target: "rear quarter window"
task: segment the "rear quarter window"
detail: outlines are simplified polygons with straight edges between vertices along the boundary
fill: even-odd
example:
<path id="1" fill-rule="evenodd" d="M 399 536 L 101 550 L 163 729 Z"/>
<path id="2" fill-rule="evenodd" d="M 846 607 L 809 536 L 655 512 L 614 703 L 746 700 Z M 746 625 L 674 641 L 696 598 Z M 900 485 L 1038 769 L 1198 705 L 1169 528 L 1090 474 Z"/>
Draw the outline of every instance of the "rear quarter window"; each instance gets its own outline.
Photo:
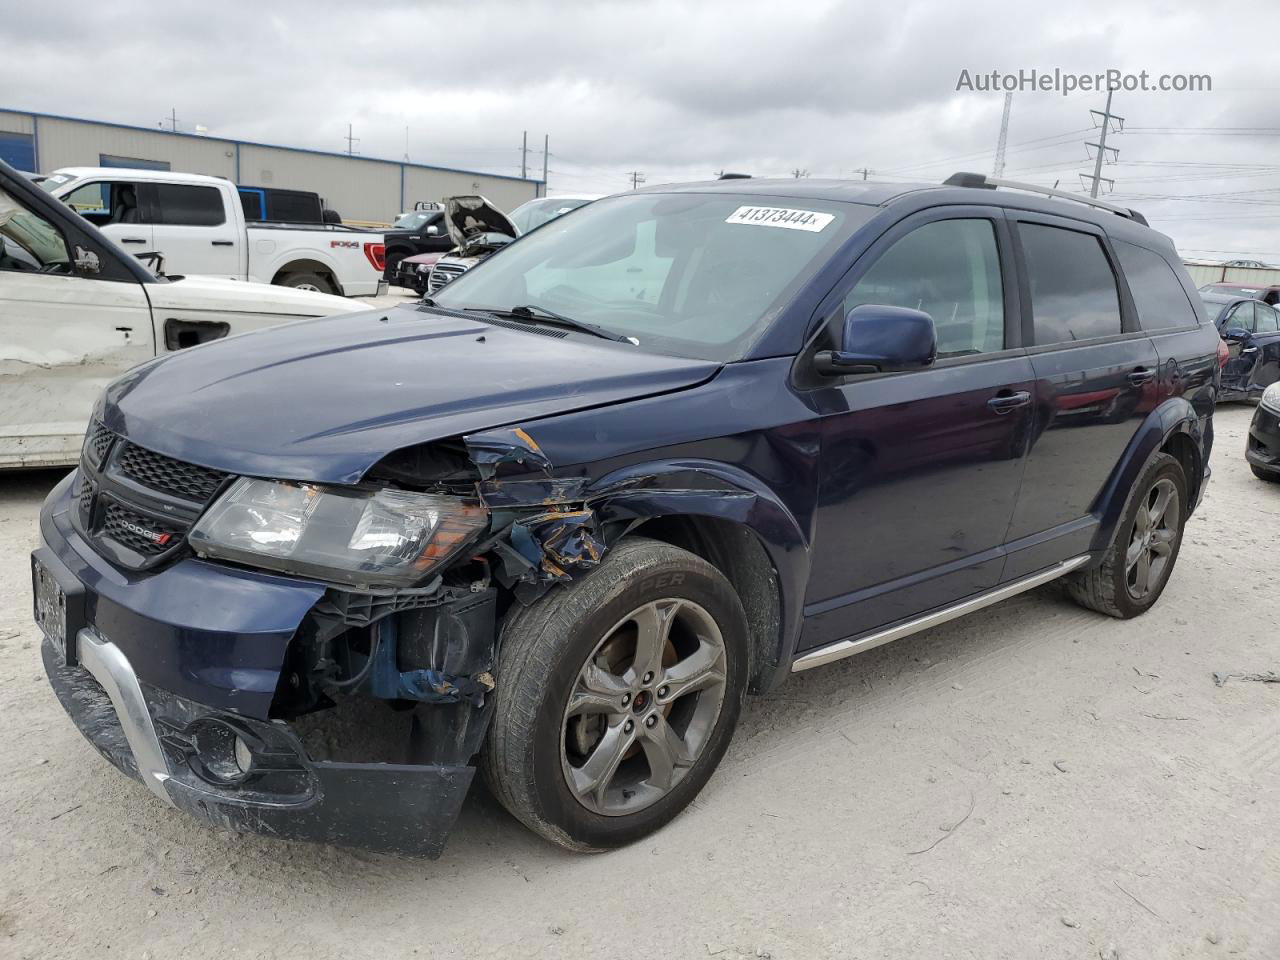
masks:
<path id="1" fill-rule="evenodd" d="M 1113 246 L 1126 278 L 1137 309 L 1141 327 L 1148 331 L 1198 325 L 1198 319 L 1195 310 L 1174 270 L 1163 257 L 1154 252 L 1125 241 L 1113 240 Z"/>

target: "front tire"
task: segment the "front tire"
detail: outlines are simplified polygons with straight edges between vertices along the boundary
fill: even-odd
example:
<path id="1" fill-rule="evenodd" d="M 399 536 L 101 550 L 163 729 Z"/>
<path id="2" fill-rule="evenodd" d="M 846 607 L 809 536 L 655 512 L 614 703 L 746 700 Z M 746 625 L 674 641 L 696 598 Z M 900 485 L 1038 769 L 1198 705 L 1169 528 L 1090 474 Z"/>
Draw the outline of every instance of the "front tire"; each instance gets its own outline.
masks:
<path id="1" fill-rule="evenodd" d="M 725 753 L 739 715 L 748 675 L 747 627 L 741 601 L 723 575 L 700 557 L 665 543 L 637 538 L 620 542 L 592 574 L 550 593 L 527 608 L 514 607 L 503 625 L 494 712 L 480 766 L 493 794 L 517 818 L 548 840 L 575 851 L 600 851 L 623 846 L 654 832 L 675 817 L 702 789 Z"/>
<path id="2" fill-rule="evenodd" d="M 1190 507 L 1185 474 L 1179 461 L 1167 454 L 1157 453 L 1145 468 L 1132 489 L 1112 542 L 1099 566 L 1070 576 L 1067 580 L 1068 593 L 1079 604 L 1112 617 L 1127 619 L 1143 614 L 1157 601 L 1168 581 L 1179 554 L 1185 522 Z"/>

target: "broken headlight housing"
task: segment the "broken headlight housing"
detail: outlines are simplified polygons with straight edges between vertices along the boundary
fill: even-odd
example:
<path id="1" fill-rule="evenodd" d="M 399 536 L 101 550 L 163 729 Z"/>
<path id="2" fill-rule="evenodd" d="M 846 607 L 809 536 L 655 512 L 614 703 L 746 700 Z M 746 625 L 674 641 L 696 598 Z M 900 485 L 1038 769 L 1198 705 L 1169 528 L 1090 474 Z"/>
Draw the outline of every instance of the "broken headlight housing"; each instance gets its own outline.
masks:
<path id="1" fill-rule="evenodd" d="M 488 524 L 488 512 L 480 504 L 459 498 L 392 489 L 349 489 L 246 478 L 238 479 L 202 516 L 187 536 L 198 555 L 365 588 L 413 586 L 473 540 Z"/>

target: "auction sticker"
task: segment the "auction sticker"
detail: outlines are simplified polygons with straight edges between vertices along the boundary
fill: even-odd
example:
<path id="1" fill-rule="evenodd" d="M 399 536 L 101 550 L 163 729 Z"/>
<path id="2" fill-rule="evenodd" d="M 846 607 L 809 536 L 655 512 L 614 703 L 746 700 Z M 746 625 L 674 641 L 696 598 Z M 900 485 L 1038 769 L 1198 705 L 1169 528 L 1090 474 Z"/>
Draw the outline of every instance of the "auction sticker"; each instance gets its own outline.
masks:
<path id="1" fill-rule="evenodd" d="M 726 223 L 747 224 L 817 232 L 821 231 L 834 219 L 834 215 L 826 213 L 796 209 L 758 206 L 741 206 L 726 218 Z"/>

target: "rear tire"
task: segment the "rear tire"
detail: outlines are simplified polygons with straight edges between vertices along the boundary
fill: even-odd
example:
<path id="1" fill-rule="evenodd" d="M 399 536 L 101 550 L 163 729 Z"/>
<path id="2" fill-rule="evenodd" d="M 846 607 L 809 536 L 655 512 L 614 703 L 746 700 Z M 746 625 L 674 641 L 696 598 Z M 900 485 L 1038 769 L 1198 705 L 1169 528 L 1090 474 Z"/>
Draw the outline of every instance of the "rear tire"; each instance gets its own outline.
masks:
<path id="1" fill-rule="evenodd" d="M 1250 469 L 1257 478 L 1267 482 L 1276 483 L 1280 483 L 1280 472 L 1265 470 L 1254 464 L 1250 464 Z"/>
<path id="2" fill-rule="evenodd" d="M 278 285 L 299 289 L 335 295 L 336 291 L 331 283 L 323 276 L 312 273 L 292 273 L 284 276 L 277 281 Z"/>
<path id="3" fill-rule="evenodd" d="M 1144 614 L 1158 599 L 1170 577 L 1179 553 L 1189 504 L 1186 477 L 1178 460 L 1168 454 L 1157 453 L 1144 469 L 1132 488 L 1112 542 L 1098 567 L 1071 575 L 1065 580 L 1068 593 L 1080 605 L 1115 618 L 1128 619 Z"/>
<path id="4" fill-rule="evenodd" d="M 739 715 L 748 675 L 747 625 L 741 602 L 724 575 L 701 558 L 663 542 L 634 538 L 614 546 L 597 570 L 565 587 L 555 589 L 527 608 L 512 607 L 501 634 L 494 712 L 480 766 L 494 796 L 527 827 L 560 846 L 583 852 L 613 849 L 646 837 L 678 815 L 702 789 L 725 753 Z"/>

